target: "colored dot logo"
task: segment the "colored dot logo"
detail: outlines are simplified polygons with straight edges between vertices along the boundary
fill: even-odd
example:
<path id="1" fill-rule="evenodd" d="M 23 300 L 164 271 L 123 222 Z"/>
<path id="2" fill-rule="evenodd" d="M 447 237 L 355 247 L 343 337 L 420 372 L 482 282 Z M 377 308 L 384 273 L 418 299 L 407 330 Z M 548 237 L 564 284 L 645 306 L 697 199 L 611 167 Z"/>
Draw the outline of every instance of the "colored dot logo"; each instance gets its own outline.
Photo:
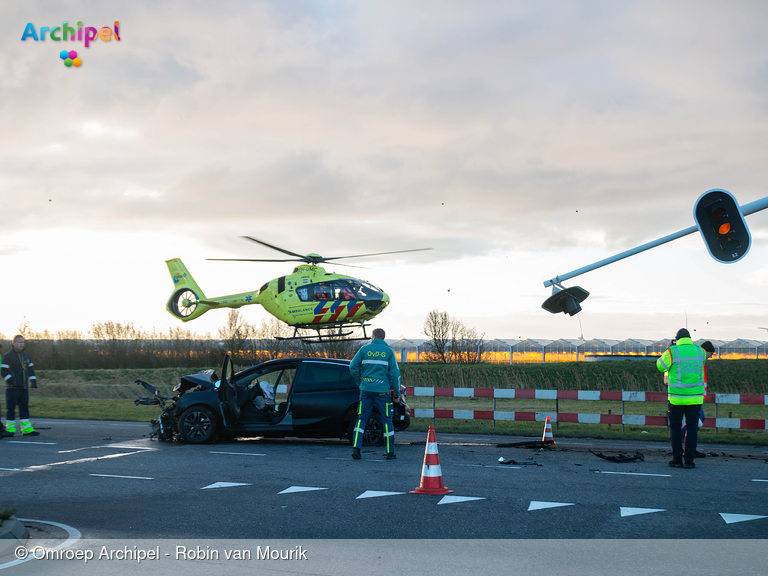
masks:
<path id="1" fill-rule="evenodd" d="M 60 57 L 64 62 L 65 67 L 73 67 L 71 66 L 79 67 L 82 63 L 81 59 L 77 56 L 77 52 L 73 50 L 69 51 L 64 50 L 60 52 Z"/>

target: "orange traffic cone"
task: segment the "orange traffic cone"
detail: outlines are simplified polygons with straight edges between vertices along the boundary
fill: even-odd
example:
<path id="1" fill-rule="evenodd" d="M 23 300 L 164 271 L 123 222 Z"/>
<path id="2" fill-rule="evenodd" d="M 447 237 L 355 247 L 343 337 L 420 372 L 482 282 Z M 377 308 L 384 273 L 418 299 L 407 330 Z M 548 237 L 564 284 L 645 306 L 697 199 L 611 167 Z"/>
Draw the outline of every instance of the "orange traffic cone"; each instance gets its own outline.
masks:
<path id="1" fill-rule="evenodd" d="M 414 494 L 443 495 L 454 492 L 444 487 L 435 434 L 433 426 L 429 426 L 428 437 L 426 446 L 420 485 L 410 492 Z"/>
<path id="2" fill-rule="evenodd" d="M 542 440 L 544 442 L 550 442 L 554 445 L 557 445 L 553 438 L 552 430 L 549 416 L 547 416 L 543 435 Z"/>

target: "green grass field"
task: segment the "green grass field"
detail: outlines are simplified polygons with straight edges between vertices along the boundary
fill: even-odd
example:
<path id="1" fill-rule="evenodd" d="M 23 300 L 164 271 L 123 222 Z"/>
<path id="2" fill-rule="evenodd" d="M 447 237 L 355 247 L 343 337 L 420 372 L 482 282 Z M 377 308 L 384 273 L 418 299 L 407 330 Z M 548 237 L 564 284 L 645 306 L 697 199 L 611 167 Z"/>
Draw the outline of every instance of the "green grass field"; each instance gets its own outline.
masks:
<path id="1" fill-rule="evenodd" d="M 407 386 L 539 389 L 663 391 L 660 375 L 652 362 L 629 361 L 609 362 L 512 365 L 401 365 L 403 381 Z M 38 371 L 39 389 L 31 393 L 30 411 L 33 418 L 69 418 L 103 420 L 150 421 L 161 412 L 157 406 L 135 406 L 132 399 L 146 395 L 145 390 L 133 382 L 138 378 L 154 384 L 165 394 L 171 395 L 171 390 L 181 377 L 197 370 L 164 368 L 144 370 L 134 369 L 54 371 Z M 493 400 L 480 398 L 410 397 L 406 401 L 415 408 L 482 410 L 603 414 L 622 414 L 622 403 L 595 401 L 504 399 Z M 768 362 L 755 360 L 739 361 L 712 361 L 708 364 L 710 392 L 725 393 L 768 394 Z M 552 425 L 555 436 L 667 440 L 667 428 L 660 426 L 630 426 L 604 425 L 561 423 Z M 521 422 L 435 419 L 434 424 L 437 431 L 530 436 L 541 436 L 544 426 L 539 422 Z M 742 443 L 768 445 L 768 432 L 755 430 L 705 429 L 700 432 L 702 442 Z M 768 405 L 718 405 L 718 417 L 768 419 Z M 666 415 L 665 403 L 624 402 L 624 414 Z M 411 430 L 426 431 L 434 420 L 421 418 L 412 420 Z M 715 418 L 715 405 L 705 404 L 707 418 Z"/>

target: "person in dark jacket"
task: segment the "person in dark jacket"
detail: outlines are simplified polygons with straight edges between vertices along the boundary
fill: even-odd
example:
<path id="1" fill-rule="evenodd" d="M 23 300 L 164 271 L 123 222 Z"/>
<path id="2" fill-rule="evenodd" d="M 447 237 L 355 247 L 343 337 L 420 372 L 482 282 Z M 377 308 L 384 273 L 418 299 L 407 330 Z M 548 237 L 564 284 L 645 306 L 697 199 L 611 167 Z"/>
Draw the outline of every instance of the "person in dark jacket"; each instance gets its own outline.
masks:
<path id="1" fill-rule="evenodd" d="M 8 432 L 5 428 L 5 426 L 0 423 L 0 430 L 1 428 L 0 434 L 0 438 L 5 437 L 9 437 L 14 435 L 14 433 Z M 0 351 L 2 348 L 2 344 L 0 344 Z M 2 412 L 1 405 L 0 407 L 0 413 Z"/>
<path id="2" fill-rule="evenodd" d="M 701 344 L 702 349 L 706 352 L 706 360 L 710 359 L 715 352 L 715 347 L 710 341 L 706 341 Z M 705 415 L 702 403 L 702 408 L 700 409 L 698 423 L 698 428 L 702 429 L 705 419 Z M 704 374 L 704 397 L 706 399 L 708 382 L 707 377 L 707 367 L 705 362 L 703 376 Z M 684 449 L 687 435 L 687 422 L 683 424 L 681 430 Z M 696 458 L 704 458 L 706 454 L 695 449 L 694 454 Z"/>
<path id="3" fill-rule="evenodd" d="M 360 400 L 358 410 L 358 419 L 353 432 L 353 459 L 360 459 L 364 431 L 373 408 L 375 404 L 382 420 L 387 460 L 396 458 L 392 417 L 393 410 L 392 399 L 397 404 L 400 399 L 401 386 L 399 368 L 393 350 L 385 343 L 385 331 L 378 328 L 373 330 L 371 342 L 359 349 L 349 366 L 353 379 L 360 389 Z"/>
<path id="4" fill-rule="evenodd" d="M 16 422 L 15 412 L 18 405 L 21 424 L 21 431 L 24 436 L 36 436 L 40 434 L 35 430 L 29 419 L 28 405 L 29 401 L 29 389 L 37 389 L 37 382 L 33 364 L 28 353 L 24 352 L 25 340 L 23 336 L 18 335 L 13 338 L 12 349 L 2 357 L 2 366 L 0 373 L 6 384 L 6 401 L 7 405 L 6 420 L 6 431 L 12 435 L 16 433 Z"/>

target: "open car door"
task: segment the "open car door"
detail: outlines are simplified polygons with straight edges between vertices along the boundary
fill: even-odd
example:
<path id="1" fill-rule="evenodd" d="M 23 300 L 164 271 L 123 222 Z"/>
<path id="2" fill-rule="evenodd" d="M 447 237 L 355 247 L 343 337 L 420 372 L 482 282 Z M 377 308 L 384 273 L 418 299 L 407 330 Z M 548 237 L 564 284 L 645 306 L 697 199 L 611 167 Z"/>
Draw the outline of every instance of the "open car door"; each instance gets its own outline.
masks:
<path id="1" fill-rule="evenodd" d="M 224 419 L 224 427 L 227 429 L 234 429 L 237 424 L 240 413 L 234 381 L 234 366 L 230 354 L 227 354 L 224 359 L 221 374 L 222 374 L 218 393 Z"/>

